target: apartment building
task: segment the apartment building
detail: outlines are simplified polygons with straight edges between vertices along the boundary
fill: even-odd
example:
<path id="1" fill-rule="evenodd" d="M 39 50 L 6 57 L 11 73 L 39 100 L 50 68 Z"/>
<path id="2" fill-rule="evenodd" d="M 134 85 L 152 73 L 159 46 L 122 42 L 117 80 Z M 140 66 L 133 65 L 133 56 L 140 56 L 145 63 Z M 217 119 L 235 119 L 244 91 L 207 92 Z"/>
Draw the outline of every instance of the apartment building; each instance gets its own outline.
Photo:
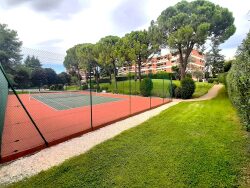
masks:
<path id="1" fill-rule="evenodd" d="M 172 67 L 174 66 L 178 66 L 179 64 L 179 54 L 176 52 L 171 51 L 171 53 L 169 49 L 164 49 L 158 54 L 151 54 L 146 62 L 142 62 L 141 71 L 142 74 L 155 73 L 159 72 L 160 71 L 172 72 Z M 197 50 L 192 50 L 188 61 L 189 61 L 187 68 L 187 72 L 191 73 L 195 71 L 199 71 L 204 72 L 205 64 L 205 62 L 204 55 Z M 118 72 L 120 74 L 125 74 L 129 72 L 127 67 L 121 67 Z M 130 71 L 134 73 L 138 71 L 138 66 L 134 65 L 133 64 Z"/>

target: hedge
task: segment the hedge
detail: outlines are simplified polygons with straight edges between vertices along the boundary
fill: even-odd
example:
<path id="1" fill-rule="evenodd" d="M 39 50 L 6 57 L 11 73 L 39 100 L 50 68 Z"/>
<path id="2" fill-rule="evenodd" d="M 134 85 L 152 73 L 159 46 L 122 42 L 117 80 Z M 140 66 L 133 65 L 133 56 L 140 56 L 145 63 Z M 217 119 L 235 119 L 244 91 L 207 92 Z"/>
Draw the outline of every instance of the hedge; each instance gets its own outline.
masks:
<path id="1" fill-rule="evenodd" d="M 229 97 L 236 108 L 240 117 L 242 121 L 246 126 L 248 131 L 250 131 L 250 32 L 249 32 L 246 39 L 243 42 L 239 47 L 237 53 L 236 60 L 234 61 L 230 70 L 228 73 L 226 80 L 227 84 L 227 88 Z"/>

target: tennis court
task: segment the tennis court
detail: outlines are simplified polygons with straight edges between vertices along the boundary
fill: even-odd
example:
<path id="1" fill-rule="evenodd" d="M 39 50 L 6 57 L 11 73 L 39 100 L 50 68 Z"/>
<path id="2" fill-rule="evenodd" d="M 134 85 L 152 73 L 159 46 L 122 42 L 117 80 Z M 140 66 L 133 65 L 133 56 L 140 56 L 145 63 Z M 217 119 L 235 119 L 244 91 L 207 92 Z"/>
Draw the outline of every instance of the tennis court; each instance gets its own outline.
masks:
<path id="1" fill-rule="evenodd" d="M 133 95 L 129 95 L 106 93 L 92 93 L 92 101 L 90 101 L 90 93 L 87 91 L 80 91 L 72 93 L 60 92 L 55 92 L 35 94 L 20 94 L 19 97 L 35 123 L 32 122 L 15 95 L 9 94 L 7 100 L 2 138 L 1 158 L 1 162 L 9 161 L 53 145 L 81 135 L 115 122 L 159 106 L 169 102 L 170 98 L 149 97 L 145 97 Z M 37 129 L 35 128 L 34 123 L 37 127 Z"/>
<path id="2" fill-rule="evenodd" d="M 77 108 L 90 105 L 91 101 L 90 100 L 90 95 L 83 92 L 48 92 L 46 93 L 31 94 L 30 96 L 31 100 L 34 99 L 39 101 L 57 110 L 65 110 L 75 108 Z M 96 95 L 96 92 L 93 92 L 92 97 L 92 103 L 93 105 L 111 102 L 122 100 L 121 98 L 116 98 L 101 96 Z"/>

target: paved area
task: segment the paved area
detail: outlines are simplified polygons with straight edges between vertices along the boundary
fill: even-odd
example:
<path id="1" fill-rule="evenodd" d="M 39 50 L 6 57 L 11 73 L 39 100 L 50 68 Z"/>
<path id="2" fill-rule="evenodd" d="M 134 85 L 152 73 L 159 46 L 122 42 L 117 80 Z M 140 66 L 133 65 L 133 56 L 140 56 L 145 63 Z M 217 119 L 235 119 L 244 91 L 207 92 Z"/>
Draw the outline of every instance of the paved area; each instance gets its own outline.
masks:
<path id="1" fill-rule="evenodd" d="M 90 133 L 85 134 L 80 137 L 72 139 L 63 143 L 57 145 L 43 150 L 32 155 L 21 158 L 17 160 L 0 166 L 0 186 L 9 183 L 18 181 L 36 174 L 40 172 L 48 169 L 54 166 L 58 165 L 67 159 L 84 153 L 92 148 L 97 145 L 109 139 L 114 137 L 122 132 L 131 128 L 139 125 L 150 118 L 157 115 L 162 111 L 183 101 L 183 100 L 175 99 L 172 102 L 151 110 L 129 118 L 119 122 L 110 125 Z M 222 85 L 214 85 L 207 94 L 197 99 L 184 100 L 191 101 L 208 100 L 216 96 L 218 92 Z"/>

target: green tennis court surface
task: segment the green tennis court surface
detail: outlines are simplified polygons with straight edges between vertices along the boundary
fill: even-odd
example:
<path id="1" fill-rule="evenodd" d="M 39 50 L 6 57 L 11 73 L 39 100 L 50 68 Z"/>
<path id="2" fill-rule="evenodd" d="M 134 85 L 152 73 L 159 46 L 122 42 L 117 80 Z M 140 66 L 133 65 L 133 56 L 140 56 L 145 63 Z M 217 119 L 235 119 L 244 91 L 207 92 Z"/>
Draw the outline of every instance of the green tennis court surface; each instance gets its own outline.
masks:
<path id="1" fill-rule="evenodd" d="M 49 93 L 47 94 L 42 94 L 36 95 L 38 94 L 31 95 L 31 98 L 38 100 L 43 103 L 57 110 L 64 110 L 81 107 L 90 105 L 90 96 L 85 94 L 78 93 L 70 94 L 66 93 L 68 94 L 58 93 L 60 94 L 54 93 Z M 124 99 L 99 96 L 93 95 L 92 98 L 92 103 L 93 105 L 105 103 L 119 101 Z"/>

